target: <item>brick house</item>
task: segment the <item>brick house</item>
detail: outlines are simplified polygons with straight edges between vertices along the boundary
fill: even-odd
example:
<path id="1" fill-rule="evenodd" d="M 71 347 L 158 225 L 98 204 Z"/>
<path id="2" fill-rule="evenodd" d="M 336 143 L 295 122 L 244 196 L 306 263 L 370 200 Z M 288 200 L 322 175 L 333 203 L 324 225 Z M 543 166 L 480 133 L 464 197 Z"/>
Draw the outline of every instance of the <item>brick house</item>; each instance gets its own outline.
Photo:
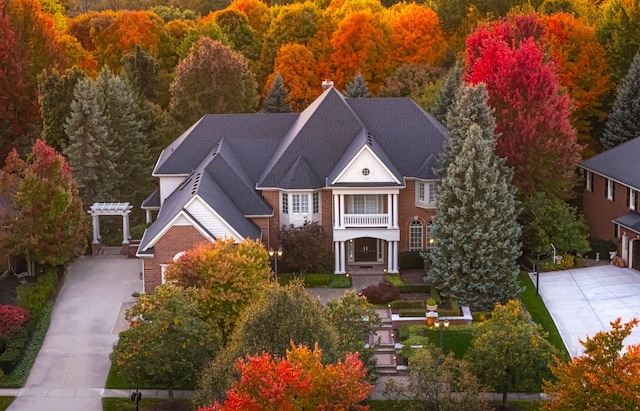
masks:
<path id="1" fill-rule="evenodd" d="M 238 242 L 246 238 L 258 239 L 268 248 L 277 248 L 280 227 L 315 222 L 330 229 L 335 273 L 346 273 L 352 264 L 378 265 L 389 272 L 398 272 L 398 252 L 410 250 L 424 250 L 433 244 L 429 236 L 429 226 L 435 214 L 436 177 L 434 172 L 447 132 L 441 124 L 408 98 L 382 98 L 348 99 L 329 85 L 320 97 L 301 113 L 265 113 L 206 115 L 172 143 L 159 156 L 153 175 L 159 178 L 159 189 L 142 203 L 148 216 L 157 211 L 157 217 L 145 232 L 136 255 L 142 259 L 145 289 L 149 293 L 162 282 L 165 267 L 181 253 L 200 241 L 231 237 Z"/>
<path id="2" fill-rule="evenodd" d="M 636 138 L 581 162 L 578 166 L 585 170 L 584 215 L 589 231 L 590 236 L 597 239 L 604 239 L 616 243 L 618 248 L 617 252 L 630 267 L 640 271 L 640 222 L 640 215 L 638 207 L 638 199 L 640 188 L 640 168 L 636 163 L 637 157 L 640 152 L 640 138 Z M 601 256 L 602 259 L 610 256 Z"/>

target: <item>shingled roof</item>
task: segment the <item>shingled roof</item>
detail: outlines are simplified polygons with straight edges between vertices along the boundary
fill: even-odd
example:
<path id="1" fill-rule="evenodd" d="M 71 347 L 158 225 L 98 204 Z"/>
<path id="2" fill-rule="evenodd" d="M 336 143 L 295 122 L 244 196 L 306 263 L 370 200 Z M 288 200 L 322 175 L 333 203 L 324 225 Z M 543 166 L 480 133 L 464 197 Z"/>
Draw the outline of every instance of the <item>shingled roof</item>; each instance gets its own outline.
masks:
<path id="1" fill-rule="evenodd" d="M 310 190 L 329 187 L 334 178 L 364 146 L 368 146 L 399 183 L 366 182 L 367 187 L 404 186 L 404 178 L 435 179 L 434 169 L 446 138 L 447 131 L 440 123 L 408 98 L 376 98 L 348 99 L 331 86 L 302 113 L 271 113 L 206 115 L 168 146 L 160 155 L 153 176 L 181 175 L 189 178 L 165 200 L 157 218 L 144 235 L 140 248 L 142 252 L 152 246 L 150 242 L 181 212 L 185 212 L 185 206 L 194 195 L 198 195 L 243 237 L 258 238 L 260 229 L 247 218 L 273 215 L 273 210 L 257 190 L 270 189 L 303 189 Z"/>
<path id="2" fill-rule="evenodd" d="M 579 163 L 582 168 L 616 181 L 625 185 L 636 189 L 640 189 L 640 166 L 637 165 L 640 154 L 640 136 L 594 156 Z"/>

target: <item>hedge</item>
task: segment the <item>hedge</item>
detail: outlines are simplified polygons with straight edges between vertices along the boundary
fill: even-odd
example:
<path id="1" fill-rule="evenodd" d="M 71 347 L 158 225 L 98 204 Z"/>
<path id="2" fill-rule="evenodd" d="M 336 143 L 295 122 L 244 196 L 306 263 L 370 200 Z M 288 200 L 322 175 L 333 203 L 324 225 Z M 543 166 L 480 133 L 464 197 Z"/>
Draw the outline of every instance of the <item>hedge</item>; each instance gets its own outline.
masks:
<path id="1" fill-rule="evenodd" d="M 36 283 L 22 284 L 17 287 L 17 305 L 28 310 L 32 316 L 37 316 L 46 303 L 52 295 L 59 280 L 59 276 L 56 269 L 50 269 L 43 275 L 37 277 Z"/>
<path id="2" fill-rule="evenodd" d="M 425 263 L 419 251 L 407 251 L 398 253 L 398 265 L 400 269 L 424 269 Z"/>

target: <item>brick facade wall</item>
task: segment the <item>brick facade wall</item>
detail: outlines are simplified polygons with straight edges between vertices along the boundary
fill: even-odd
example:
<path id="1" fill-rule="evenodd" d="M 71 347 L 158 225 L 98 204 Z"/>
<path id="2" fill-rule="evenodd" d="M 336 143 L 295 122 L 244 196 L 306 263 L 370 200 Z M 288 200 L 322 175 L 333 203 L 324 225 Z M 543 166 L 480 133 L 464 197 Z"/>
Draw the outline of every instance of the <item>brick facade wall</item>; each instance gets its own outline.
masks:
<path id="1" fill-rule="evenodd" d="M 416 207 L 415 203 L 416 195 L 415 189 L 416 185 L 416 181 L 406 181 L 406 188 L 400 191 L 398 201 L 399 214 L 398 217 L 398 224 L 400 228 L 400 237 L 399 252 L 409 251 L 409 225 L 416 219 L 420 221 L 423 225 L 423 248 L 426 248 L 426 236 L 427 226 L 431 219 L 435 217 L 436 212 L 435 208 L 428 208 Z"/>
<path id="2" fill-rule="evenodd" d="M 599 175 L 594 175 L 592 191 L 584 189 L 584 217 L 588 227 L 589 236 L 598 239 L 604 239 L 618 243 L 618 239 L 614 235 L 614 224 L 612 220 L 625 214 L 630 211 L 627 201 L 627 187 L 618 183 L 614 183 L 615 187 L 615 196 L 613 201 L 608 199 L 605 194 L 605 187 L 607 179 Z"/>
<path id="3" fill-rule="evenodd" d="M 196 244 L 207 239 L 192 226 L 173 226 L 165 234 L 154 246 L 154 258 L 144 258 L 144 289 L 146 293 L 152 293 L 154 289 L 162 283 L 161 267 L 160 264 L 167 264 L 171 262 L 175 255 L 183 251 L 191 249 Z"/>

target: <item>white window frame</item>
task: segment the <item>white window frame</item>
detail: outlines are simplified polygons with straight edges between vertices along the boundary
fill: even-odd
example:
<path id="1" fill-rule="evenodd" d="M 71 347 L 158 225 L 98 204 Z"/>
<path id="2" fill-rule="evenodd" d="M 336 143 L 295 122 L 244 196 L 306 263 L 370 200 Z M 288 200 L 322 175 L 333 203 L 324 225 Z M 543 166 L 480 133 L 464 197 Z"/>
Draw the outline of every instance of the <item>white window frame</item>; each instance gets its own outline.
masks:
<path id="1" fill-rule="evenodd" d="M 284 214 L 289 214 L 289 208 L 288 197 L 288 193 L 281 193 L 281 204 L 282 204 L 281 208 L 281 212 Z"/>
<path id="2" fill-rule="evenodd" d="M 591 171 L 587 170 L 586 173 L 586 184 L 585 184 L 587 192 L 588 191 L 593 191 L 593 174 Z"/>
<path id="3" fill-rule="evenodd" d="M 313 210 L 313 214 L 316 214 L 320 212 L 320 193 L 316 191 L 317 192 L 313 192 L 312 196 Z"/>
<path id="4" fill-rule="evenodd" d="M 165 284 L 165 275 L 167 268 L 169 264 L 158 264 L 160 265 L 161 277 L 161 284 Z"/>
<path id="5" fill-rule="evenodd" d="M 413 220 L 410 224 L 409 229 L 409 251 L 419 251 L 423 250 L 423 238 L 424 226 L 421 221 L 417 220 Z"/>
<path id="6" fill-rule="evenodd" d="M 615 191 L 615 182 L 611 179 L 607 179 L 606 184 L 606 198 L 609 200 L 614 201 Z"/>
<path id="7" fill-rule="evenodd" d="M 291 193 L 291 215 L 302 215 L 309 214 L 309 193 Z"/>
<path id="8" fill-rule="evenodd" d="M 630 187 L 629 204 L 630 205 L 628 205 L 630 209 L 635 211 L 636 209 L 636 205 L 638 192 L 635 189 L 631 188 Z"/>
<path id="9" fill-rule="evenodd" d="M 348 200 L 348 214 L 383 214 L 384 212 L 383 195 L 379 194 L 355 194 L 353 195 L 349 195 Z"/>
<path id="10" fill-rule="evenodd" d="M 420 181 L 416 181 L 416 205 L 419 206 L 432 208 L 435 207 L 437 198 L 437 182 L 434 181 L 430 182 Z"/>

